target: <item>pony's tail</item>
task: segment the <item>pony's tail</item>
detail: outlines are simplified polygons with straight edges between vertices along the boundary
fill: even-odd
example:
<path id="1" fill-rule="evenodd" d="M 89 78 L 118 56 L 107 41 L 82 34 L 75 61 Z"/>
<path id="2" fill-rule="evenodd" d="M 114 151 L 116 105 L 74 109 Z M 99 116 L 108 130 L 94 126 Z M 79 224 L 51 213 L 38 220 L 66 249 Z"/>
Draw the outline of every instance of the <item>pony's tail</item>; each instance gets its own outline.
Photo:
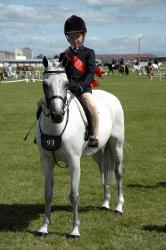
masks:
<path id="1" fill-rule="evenodd" d="M 102 153 L 101 171 L 101 178 L 102 184 L 113 184 L 111 185 L 115 184 L 115 166 L 114 159 L 112 151 L 111 146 L 107 143 Z"/>

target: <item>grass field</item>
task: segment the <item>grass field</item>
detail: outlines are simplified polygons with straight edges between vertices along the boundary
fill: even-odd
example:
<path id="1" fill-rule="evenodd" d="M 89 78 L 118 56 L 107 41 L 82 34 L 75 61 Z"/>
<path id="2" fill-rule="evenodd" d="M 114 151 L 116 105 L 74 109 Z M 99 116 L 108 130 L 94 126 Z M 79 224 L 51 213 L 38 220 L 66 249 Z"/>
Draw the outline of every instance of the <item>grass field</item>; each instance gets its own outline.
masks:
<path id="1" fill-rule="evenodd" d="M 35 118 L 36 103 L 42 92 L 41 83 L 22 83 L 0 84 L 0 250 L 30 250 L 34 249 L 45 250 L 61 250 L 65 249 L 72 250 L 125 250 L 132 249 L 137 250 L 158 249 L 162 250 L 166 249 L 166 198 L 165 194 L 166 188 L 166 100 L 166 79 L 154 78 L 152 82 L 146 77 L 140 77 L 132 73 L 128 76 L 121 77 L 117 75 L 104 78 L 101 82 L 101 88 L 113 93 L 121 100 L 125 114 L 125 137 L 124 162 L 125 166 L 124 185 L 124 193 L 125 203 L 123 216 L 117 216 L 112 210 L 108 212 L 99 210 L 103 199 L 103 189 L 100 183 L 100 176 L 97 167 L 91 158 L 82 158 L 81 171 L 80 196 L 80 207 L 79 211 L 81 223 L 81 239 L 74 241 L 65 236 L 71 231 L 72 223 L 72 213 L 68 196 L 70 184 L 68 169 L 55 168 L 55 181 L 52 214 L 52 223 L 49 229 L 49 235 L 45 238 L 34 237 L 35 230 L 39 228 L 42 222 L 44 209 L 43 200 L 43 174 L 39 164 L 38 151 L 33 142 L 35 130 L 34 128 L 25 143 L 24 136 L 32 124 Z M 112 186 L 112 208 L 114 208 L 116 191 L 116 186 Z"/>

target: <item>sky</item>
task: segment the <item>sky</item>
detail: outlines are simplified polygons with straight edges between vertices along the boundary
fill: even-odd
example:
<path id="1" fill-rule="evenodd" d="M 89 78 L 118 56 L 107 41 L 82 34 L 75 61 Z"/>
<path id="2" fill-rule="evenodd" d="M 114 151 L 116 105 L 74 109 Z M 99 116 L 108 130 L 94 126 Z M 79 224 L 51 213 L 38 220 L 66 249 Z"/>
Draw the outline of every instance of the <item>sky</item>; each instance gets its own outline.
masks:
<path id="1" fill-rule="evenodd" d="M 74 14 L 80 16 L 85 20 L 88 31 L 86 37 L 85 46 L 93 48 L 97 54 L 115 54 L 138 53 L 140 47 L 140 53 L 150 53 L 159 56 L 166 56 L 166 0 L 58 0 L 48 0 L 44 1 L 40 0 L 0 0 L 0 50 L 12 51 L 16 48 L 23 48 L 28 47 L 32 49 L 34 56 L 41 54 L 52 57 L 65 50 L 69 45 L 64 35 L 64 24 L 67 18 Z"/>

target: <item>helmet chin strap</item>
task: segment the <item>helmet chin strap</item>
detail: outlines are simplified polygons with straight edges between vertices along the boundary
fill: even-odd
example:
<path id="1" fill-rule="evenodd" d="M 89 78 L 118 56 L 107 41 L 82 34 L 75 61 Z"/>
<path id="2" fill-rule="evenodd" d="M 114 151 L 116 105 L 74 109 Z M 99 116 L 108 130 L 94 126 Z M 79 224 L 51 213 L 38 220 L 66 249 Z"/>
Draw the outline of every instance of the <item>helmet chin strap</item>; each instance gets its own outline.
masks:
<path id="1" fill-rule="evenodd" d="M 68 42 L 69 42 L 69 37 L 66 33 L 65 36 Z"/>

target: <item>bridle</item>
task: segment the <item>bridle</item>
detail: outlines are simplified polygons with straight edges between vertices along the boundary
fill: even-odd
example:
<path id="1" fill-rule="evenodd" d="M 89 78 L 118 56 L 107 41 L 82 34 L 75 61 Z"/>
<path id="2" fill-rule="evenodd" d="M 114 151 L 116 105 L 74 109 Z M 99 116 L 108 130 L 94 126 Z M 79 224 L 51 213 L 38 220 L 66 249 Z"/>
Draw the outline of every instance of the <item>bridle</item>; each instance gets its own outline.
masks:
<path id="1" fill-rule="evenodd" d="M 62 100 L 63 104 L 63 113 L 62 111 L 63 117 L 68 108 L 68 104 L 69 105 L 67 101 L 67 95 L 64 97 L 63 97 L 59 95 L 54 95 L 48 98 L 46 94 L 46 93 L 45 89 L 44 91 L 46 102 L 46 106 L 49 111 L 50 109 L 50 101 L 54 99 L 58 99 Z M 47 74 L 58 75 L 56 74 L 67 73 L 63 70 L 64 71 L 60 70 L 52 70 L 54 71 L 49 70 L 48 71 L 44 71 L 43 74 L 43 75 Z M 66 91 L 67 89 L 67 84 L 66 86 Z M 67 106 L 67 109 L 66 108 Z"/>
<path id="2" fill-rule="evenodd" d="M 67 112 L 66 121 L 62 130 L 60 134 L 55 136 L 53 135 L 48 135 L 43 133 L 41 126 L 41 117 L 40 115 L 39 122 L 39 126 L 41 137 L 41 141 L 42 145 L 45 149 L 51 151 L 55 162 L 59 167 L 64 168 L 57 162 L 54 151 L 58 150 L 61 144 L 61 139 L 64 132 L 67 126 L 69 119 L 69 107 L 70 103 L 74 97 L 74 96 L 75 95 L 71 94 L 69 99 L 67 99 L 67 92 L 66 95 L 64 98 L 62 96 L 56 95 L 49 97 L 51 98 L 46 98 L 46 94 L 44 92 L 46 100 L 46 104 L 44 103 L 43 103 L 49 111 L 50 107 L 50 104 L 49 104 L 52 99 L 61 99 L 63 102 L 63 117 L 66 112 Z M 58 74 L 65 73 L 65 71 L 53 70 L 55 71 L 45 71 L 44 70 L 43 75 L 48 73 L 49 74 Z M 29 134 L 31 129 L 30 129 L 26 135 L 24 139 L 25 140 L 26 140 Z M 49 117 L 50 113 L 46 114 L 42 111 L 45 116 Z M 42 142 L 43 140 L 45 143 L 45 148 L 44 145 Z M 55 144 L 55 148 L 51 146 L 53 146 L 53 144 Z M 66 89 L 67 91 L 67 88 Z"/>
<path id="3" fill-rule="evenodd" d="M 54 151 L 58 150 L 61 144 L 61 139 L 64 132 L 67 126 L 69 119 L 69 107 L 70 103 L 74 96 L 72 94 L 69 99 L 68 101 L 67 96 L 67 87 L 66 90 L 66 95 L 63 99 L 63 97 L 58 95 L 54 95 L 49 98 L 48 99 L 45 92 L 46 104 L 46 106 L 49 111 L 48 114 L 45 114 L 42 109 L 43 114 L 48 117 L 50 114 L 50 101 L 54 99 L 59 99 L 63 101 L 63 110 L 62 114 L 64 117 L 64 115 L 67 111 L 66 120 L 64 126 L 60 134 L 55 136 L 56 135 L 48 135 L 43 133 L 41 126 L 41 117 L 40 115 L 39 122 L 39 126 L 41 137 L 41 142 L 43 147 L 47 150 L 51 151 L 55 162 L 59 167 L 59 165 L 55 157 Z M 58 74 L 65 73 L 65 71 L 60 71 L 56 70 L 58 71 L 44 71 L 43 75 L 48 73 L 51 74 Z"/>

